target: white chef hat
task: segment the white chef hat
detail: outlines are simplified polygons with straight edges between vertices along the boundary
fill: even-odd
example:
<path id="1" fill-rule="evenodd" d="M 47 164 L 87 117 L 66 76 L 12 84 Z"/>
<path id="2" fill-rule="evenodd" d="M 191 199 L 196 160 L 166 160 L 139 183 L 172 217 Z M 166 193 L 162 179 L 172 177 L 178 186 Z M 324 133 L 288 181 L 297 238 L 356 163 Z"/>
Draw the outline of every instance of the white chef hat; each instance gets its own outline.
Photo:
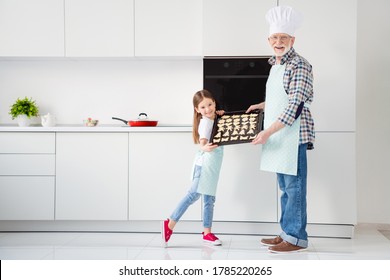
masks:
<path id="1" fill-rule="evenodd" d="M 266 15 L 266 19 L 270 27 L 269 35 L 277 33 L 285 33 L 293 37 L 296 29 L 300 26 L 303 21 L 303 15 L 295 10 L 291 7 L 287 6 L 279 6 L 272 8 L 268 11 Z"/>

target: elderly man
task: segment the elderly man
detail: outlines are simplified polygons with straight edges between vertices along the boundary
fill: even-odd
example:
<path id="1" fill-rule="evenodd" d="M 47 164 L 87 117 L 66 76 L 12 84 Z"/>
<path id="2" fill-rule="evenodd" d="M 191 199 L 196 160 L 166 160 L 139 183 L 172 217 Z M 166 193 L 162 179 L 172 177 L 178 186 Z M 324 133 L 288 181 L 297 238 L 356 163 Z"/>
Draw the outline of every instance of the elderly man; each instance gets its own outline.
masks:
<path id="1" fill-rule="evenodd" d="M 253 105 L 248 108 L 247 112 L 257 109 L 264 109 L 264 128 L 253 141 L 253 144 L 262 144 L 261 170 L 276 172 L 279 186 L 282 193 L 280 200 L 281 204 L 281 211 L 280 224 L 282 231 L 277 237 L 261 240 L 262 244 L 268 246 L 269 251 L 275 253 L 282 253 L 304 251 L 308 246 L 308 239 L 306 229 L 307 220 L 306 203 L 307 162 L 306 151 L 313 148 L 314 138 L 314 123 L 309 108 L 313 98 L 313 83 L 312 66 L 302 57 L 296 53 L 293 47 L 295 40 L 294 34 L 295 30 L 300 24 L 302 20 L 302 16 L 290 7 L 279 6 L 267 11 L 266 18 L 270 26 L 269 43 L 275 55 L 268 60 L 272 66 L 266 87 L 266 98 L 265 102 Z"/>

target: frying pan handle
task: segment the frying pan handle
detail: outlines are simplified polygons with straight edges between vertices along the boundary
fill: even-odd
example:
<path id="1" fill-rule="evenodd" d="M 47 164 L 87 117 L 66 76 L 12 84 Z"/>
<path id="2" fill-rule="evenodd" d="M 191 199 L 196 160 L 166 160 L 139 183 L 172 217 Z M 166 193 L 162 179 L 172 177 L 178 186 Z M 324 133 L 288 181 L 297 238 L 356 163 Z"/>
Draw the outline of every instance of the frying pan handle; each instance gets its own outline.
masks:
<path id="1" fill-rule="evenodd" d="M 119 120 L 123 122 L 127 125 L 128 125 L 128 121 L 126 121 L 126 120 L 114 117 L 112 117 L 112 119 Z"/>

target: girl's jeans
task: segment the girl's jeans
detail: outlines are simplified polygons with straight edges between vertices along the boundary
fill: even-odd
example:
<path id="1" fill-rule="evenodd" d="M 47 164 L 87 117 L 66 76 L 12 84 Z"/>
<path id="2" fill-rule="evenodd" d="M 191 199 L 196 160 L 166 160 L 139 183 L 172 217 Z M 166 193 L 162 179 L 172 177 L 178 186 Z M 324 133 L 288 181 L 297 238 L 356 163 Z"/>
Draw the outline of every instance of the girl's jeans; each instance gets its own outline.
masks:
<path id="1" fill-rule="evenodd" d="M 191 187 L 188 192 L 186 196 L 182 199 L 170 217 L 173 221 L 178 222 L 187 209 L 191 205 L 200 198 L 201 194 L 197 192 L 198 185 L 201 172 L 201 166 L 196 165 L 195 168 L 194 175 Z M 204 228 L 211 228 L 212 224 L 214 207 L 215 200 L 215 196 L 203 195 L 203 224 Z"/>
<path id="2" fill-rule="evenodd" d="M 279 187 L 282 192 L 280 200 L 281 204 L 281 213 L 280 224 L 282 231 L 280 237 L 284 240 L 290 243 L 304 248 L 308 247 L 308 239 L 306 229 L 307 220 L 306 203 L 307 175 L 307 157 L 306 159 L 307 144 L 300 144 L 298 152 L 298 171 L 296 176 L 277 173 L 277 176 Z"/>

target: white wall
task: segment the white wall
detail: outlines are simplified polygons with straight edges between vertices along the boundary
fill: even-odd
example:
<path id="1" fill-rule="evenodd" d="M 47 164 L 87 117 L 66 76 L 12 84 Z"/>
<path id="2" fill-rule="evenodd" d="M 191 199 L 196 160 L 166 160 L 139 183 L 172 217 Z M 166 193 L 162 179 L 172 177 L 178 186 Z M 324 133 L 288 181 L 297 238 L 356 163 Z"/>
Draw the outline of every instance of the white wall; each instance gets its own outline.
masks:
<path id="1" fill-rule="evenodd" d="M 358 222 L 363 223 L 369 223 L 390 224 L 390 184 L 388 179 L 390 152 L 389 144 L 390 132 L 389 114 L 390 96 L 390 51 L 388 47 L 390 43 L 390 19 L 388 15 L 390 8 L 390 2 L 386 0 L 358 0 L 357 68 L 357 170 Z"/>
<path id="2" fill-rule="evenodd" d="M 31 97 L 36 100 L 42 114 L 49 112 L 56 115 L 58 124 L 82 124 L 82 120 L 88 117 L 99 119 L 101 123 L 110 124 L 119 124 L 121 123 L 110 118 L 114 116 L 126 119 L 132 119 L 137 118 L 140 112 L 146 112 L 151 119 L 157 119 L 162 124 L 191 124 L 193 111 L 192 106 L 192 95 L 203 86 L 202 75 L 202 58 L 190 60 L 154 60 L 55 60 L 10 60 L 0 61 L 0 123 L 15 123 L 8 114 L 9 108 L 18 97 Z"/>

